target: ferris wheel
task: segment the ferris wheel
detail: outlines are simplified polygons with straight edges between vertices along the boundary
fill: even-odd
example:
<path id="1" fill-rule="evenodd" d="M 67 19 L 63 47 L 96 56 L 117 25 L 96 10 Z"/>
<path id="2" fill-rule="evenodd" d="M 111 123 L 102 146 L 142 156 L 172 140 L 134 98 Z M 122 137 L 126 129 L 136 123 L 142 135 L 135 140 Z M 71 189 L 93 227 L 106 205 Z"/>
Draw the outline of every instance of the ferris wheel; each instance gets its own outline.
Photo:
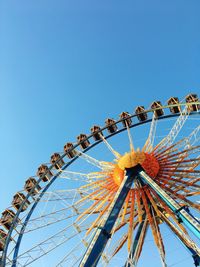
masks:
<path id="1" fill-rule="evenodd" d="M 104 266 L 123 267 L 149 266 L 149 260 L 155 266 L 176 266 L 169 260 L 183 260 L 187 254 L 188 266 L 200 266 L 200 250 L 198 246 L 200 237 L 200 203 L 199 199 L 200 189 L 200 102 L 196 94 L 189 94 L 181 101 L 176 97 L 172 97 L 163 105 L 158 101 L 153 102 L 148 110 L 139 105 L 132 114 L 123 111 L 117 120 L 109 118 L 105 120 L 105 126 L 92 126 L 90 135 L 80 134 L 77 138 L 77 142 L 73 143 L 69 142 L 64 145 L 64 151 L 55 153 L 50 157 L 50 163 L 40 165 L 35 175 L 25 180 L 24 189 L 14 194 L 11 206 L 3 211 L 0 221 L 0 266 L 22 266 L 76 266 L 83 267 Z M 182 246 L 185 252 L 183 256 Z"/>

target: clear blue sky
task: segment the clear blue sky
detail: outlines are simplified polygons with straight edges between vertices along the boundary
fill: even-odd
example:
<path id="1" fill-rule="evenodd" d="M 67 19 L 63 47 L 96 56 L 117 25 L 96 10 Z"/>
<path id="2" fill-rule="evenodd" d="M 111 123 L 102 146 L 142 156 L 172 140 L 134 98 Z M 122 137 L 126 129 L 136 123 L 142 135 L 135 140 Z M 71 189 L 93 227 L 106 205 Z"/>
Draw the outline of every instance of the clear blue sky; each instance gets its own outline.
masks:
<path id="1" fill-rule="evenodd" d="M 200 0 L 129 0 L 125 1 L 113 0 L 87 0 L 81 1 L 71 0 L 37 0 L 21 1 L 7 0 L 0 2 L 0 121 L 1 128 L 0 135 L 0 160 L 1 164 L 0 183 L 0 211 L 9 206 L 14 193 L 22 189 L 25 179 L 34 174 L 39 164 L 45 162 L 49 162 L 50 155 L 56 151 L 62 151 L 64 144 L 68 141 L 74 141 L 80 132 L 89 132 L 90 127 L 94 124 L 104 125 L 104 118 L 111 117 L 117 118 L 120 112 L 126 110 L 132 112 L 135 107 L 141 104 L 148 107 L 153 100 L 160 99 L 163 103 L 171 96 L 179 96 L 181 100 L 188 92 L 195 92 L 200 94 Z M 189 267 L 183 263 L 182 267 Z"/>

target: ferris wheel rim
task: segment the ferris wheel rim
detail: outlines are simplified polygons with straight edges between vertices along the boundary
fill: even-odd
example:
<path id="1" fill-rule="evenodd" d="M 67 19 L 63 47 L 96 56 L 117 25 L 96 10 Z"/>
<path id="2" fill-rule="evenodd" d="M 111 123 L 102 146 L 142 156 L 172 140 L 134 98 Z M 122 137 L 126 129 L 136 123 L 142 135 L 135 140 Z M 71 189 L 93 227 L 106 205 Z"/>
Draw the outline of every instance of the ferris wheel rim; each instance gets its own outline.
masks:
<path id="1" fill-rule="evenodd" d="M 56 180 L 62 171 L 58 171 L 45 186 L 37 198 L 34 202 L 26 217 L 18 235 L 16 245 L 14 249 L 13 262 L 12 267 L 16 266 L 15 262 L 17 258 L 20 246 L 24 231 L 39 201 L 47 190 Z M 5 266 L 8 246 L 11 241 L 12 243 L 12 233 L 16 225 L 17 220 L 19 217 L 23 204 L 27 200 L 31 197 L 31 191 L 24 196 L 26 197 L 21 205 L 14 218 L 10 229 L 7 236 L 4 249 L 2 255 L 2 267 Z M 150 113 L 154 113 L 155 110 L 162 109 L 166 109 L 172 107 L 179 106 L 179 107 L 183 106 L 198 105 L 200 104 L 199 100 L 198 102 L 184 103 L 179 103 L 171 105 L 162 106 L 157 108 L 146 110 L 138 114 Z M 132 128 L 144 125 L 150 123 L 154 117 L 152 117 L 144 121 L 140 121 L 136 123 L 131 124 L 128 128 Z M 180 113 L 170 114 L 161 116 L 156 118 L 158 120 L 163 120 L 181 116 L 181 111 Z M 81 153 L 85 153 L 87 152 L 99 144 L 103 142 L 103 139 L 100 139 L 89 145 L 89 147 L 85 148 Z M 127 130 L 127 127 L 123 127 L 115 132 L 107 135 L 103 138 L 108 139 Z M 64 170 L 80 157 L 80 153 L 68 161 L 63 167 L 62 170 Z M 117 120 L 113 125 L 116 125 L 126 120 L 126 119 L 133 118 L 137 116 L 137 114 L 131 114 L 127 117 L 122 119 Z M 189 116 L 200 115 L 200 110 L 189 112 Z M 78 142 L 73 146 L 72 150 L 80 146 L 83 141 L 82 142 Z M 105 126 L 95 133 L 100 133 L 108 128 L 108 126 Z M 84 141 L 90 139 L 94 136 L 94 132 L 93 134 L 88 135 Z M 39 178 L 36 184 L 32 190 L 42 181 L 42 178 Z M 50 165 L 49 170 L 53 169 L 56 165 L 56 161 L 55 163 Z M 66 157 L 66 152 L 60 157 L 62 158 Z"/>

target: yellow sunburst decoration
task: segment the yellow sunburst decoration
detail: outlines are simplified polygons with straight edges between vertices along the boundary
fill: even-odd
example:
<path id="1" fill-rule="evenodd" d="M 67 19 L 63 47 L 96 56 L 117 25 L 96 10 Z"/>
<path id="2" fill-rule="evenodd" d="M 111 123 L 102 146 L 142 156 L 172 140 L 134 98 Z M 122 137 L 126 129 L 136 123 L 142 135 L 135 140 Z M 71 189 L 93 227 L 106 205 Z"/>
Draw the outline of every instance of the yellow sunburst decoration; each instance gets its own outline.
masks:
<path id="1" fill-rule="evenodd" d="M 118 164 L 119 168 L 123 170 L 126 168 L 130 168 L 136 166 L 138 164 L 142 164 L 144 161 L 146 157 L 145 158 L 145 153 L 139 150 L 135 151 L 132 151 L 128 153 L 124 153 L 126 154 L 124 155 L 119 159 Z"/>

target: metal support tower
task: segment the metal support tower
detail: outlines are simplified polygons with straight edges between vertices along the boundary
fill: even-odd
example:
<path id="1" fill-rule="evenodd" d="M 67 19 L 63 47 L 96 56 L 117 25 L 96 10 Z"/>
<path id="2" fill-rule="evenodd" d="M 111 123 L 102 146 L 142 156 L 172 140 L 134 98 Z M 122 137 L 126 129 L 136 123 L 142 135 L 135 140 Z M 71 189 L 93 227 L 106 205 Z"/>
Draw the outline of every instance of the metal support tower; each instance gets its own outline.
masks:
<path id="1" fill-rule="evenodd" d="M 80 267 L 95 267 L 97 264 L 106 245 L 111 235 L 112 230 L 117 219 L 121 209 L 123 205 L 127 195 L 133 183 L 133 182 L 137 175 L 137 169 L 133 168 L 126 170 L 126 175 L 116 194 L 114 199 L 108 211 L 107 215 L 104 219 L 100 226 L 95 233 L 94 237 L 89 245 L 87 250 L 79 266 Z"/>

